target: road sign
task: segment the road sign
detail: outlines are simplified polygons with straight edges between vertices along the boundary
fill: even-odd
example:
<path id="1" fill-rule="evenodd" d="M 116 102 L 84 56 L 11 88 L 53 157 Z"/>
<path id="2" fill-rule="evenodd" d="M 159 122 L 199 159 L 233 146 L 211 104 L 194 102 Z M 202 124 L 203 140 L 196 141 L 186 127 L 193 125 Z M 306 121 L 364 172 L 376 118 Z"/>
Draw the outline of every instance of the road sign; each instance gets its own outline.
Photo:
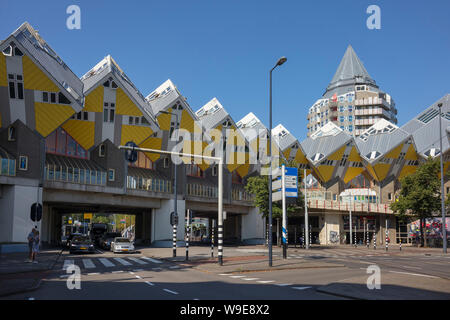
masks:
<path id="1" fill-rule="evenodd" d="M 126 149 L 125 152 L 125 158 L 128 162 L 133 163 L 137 161 L 137 156 L 138 158 L 137 151 L 133 150 Z M 132 141 L 130 141 L 126 143 L 125 146 L 132 147 L 139 147 Z"/>
<path id="2" fill-rule="evenodd" d="M 84 219 L 90 219 L 91 220 L 93 216 L 93 214 L 91 213 L 85 213 L 84 215 Z"/>
<path id="3" fill-rule="evenodd" d="M 42 205 L 38 203 L 33 203 L 35 204 L 32 204 L 30 212 L 30 219 L 35 222 L 37 222 L 41 220 L 42 218 Z"/>
<path id="4" fill-rule="evenodd" d="M 172 226 L 177 225 L 178 225 L 178 215 L 176 213 L 172 212 L 171 211 L 170 218 L 170 223 Z"/>
<path id="5" fill-rule="evenodd" d="M 284 176 L 285 186 L 284 184 L 286 198 L 298 198 L 298 168 L 285 168 L 285 178 Z M 272 184 L 272 191 L 274 191 L 272 194 L 272 201 L 278 201 L 282 200 L 282 187 L 283 189 L 281 175 L 282 171 L 280 167 L 280 170 L 277 170 L 277 174 L 274 176 L 274 180 Z"/>
<path id="6" fill-rule="evenodd" d="M 272 201 L 274 202 L 282 200 L 282 191 L 279 191 L 272 193 Z"/>

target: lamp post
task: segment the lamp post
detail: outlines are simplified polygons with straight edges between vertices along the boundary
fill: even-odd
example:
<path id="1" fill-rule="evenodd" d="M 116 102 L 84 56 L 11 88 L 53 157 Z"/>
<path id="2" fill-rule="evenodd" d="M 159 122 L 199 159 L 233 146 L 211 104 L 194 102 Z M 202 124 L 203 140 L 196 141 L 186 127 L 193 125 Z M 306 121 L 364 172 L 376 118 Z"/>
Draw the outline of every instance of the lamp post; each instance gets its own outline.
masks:
<path id="1" fill-rule="evenodd" d="M 441 111 L 442 107 L 442 103 L 438 103 L 439 113 L 439 123 L 440 145 L 440 161 L 441 183 L 441 203 L 442 225 L 443 247 L 443 253 L 447 253 L 447 244 L 446 223 L 446 218 L 444 192 L 444 181 L 443 160 L 443 155 L 442 136 Z"/>
<path id="2" fill-rule="evenodd" d="M 177 216 L 177 166 L 174 162 L 174 215 Z M 177 231 L 177 225 L 175 222 L 173 225 L 173 257 L 176 257 L 176 251 Z M 159 113 L 171 115 L 175 115 L 176 119 L 175 132 L 177 133 L 176 140 L 178 143 L 178 131 L 177 131 L 179 124 L 178 118 L 178 114 L 166 111 L 160 111 Z"/>
<path id="3" fill-rule="evenodd" d="M 275 66 L 270 70 L 270 102 L 269 125 L 269 148 L 268 152 L 269 160 L 269 177 L 268 175 L 269 185 L 268 189 L 269 193 L 269 238 L 268 240 L 269 244 L 269 267 L 272 267 L 272 158 L 271 160 L 272 154 L 271 150 L 272 146 L 271 132 L 272 128 L 272 73 L 274 69 L 283 64 L 287 61 L 287 57 L 281 57 L 277 62 Z"/>

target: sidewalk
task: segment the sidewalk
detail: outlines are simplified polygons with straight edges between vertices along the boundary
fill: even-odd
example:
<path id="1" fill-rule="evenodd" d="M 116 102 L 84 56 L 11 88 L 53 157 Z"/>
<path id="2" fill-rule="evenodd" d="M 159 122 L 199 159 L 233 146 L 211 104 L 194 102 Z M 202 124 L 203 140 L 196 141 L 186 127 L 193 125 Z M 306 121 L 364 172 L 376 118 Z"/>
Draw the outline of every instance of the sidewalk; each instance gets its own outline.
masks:
<path id="1" fill-rule="evenodd" d="M 9 253 L 0 255 L 0 297 L 13 294 L 34 290 L 38 288 L 43 277 L 47 271 L 52 269 L 54 265 L 57 261 L 61 253 L 61 249 L 51 249 L 42 251 L 37 258 L 38 263 L 35 264 L 28 262 L 28 253 Z"/>

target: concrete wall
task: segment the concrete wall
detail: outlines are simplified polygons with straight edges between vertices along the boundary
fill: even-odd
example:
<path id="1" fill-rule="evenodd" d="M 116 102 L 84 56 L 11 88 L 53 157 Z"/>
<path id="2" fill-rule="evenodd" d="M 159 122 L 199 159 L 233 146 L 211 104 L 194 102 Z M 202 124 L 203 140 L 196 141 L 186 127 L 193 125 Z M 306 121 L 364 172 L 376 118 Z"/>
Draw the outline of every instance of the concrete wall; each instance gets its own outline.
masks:
<path id="1" fill-rule="evenodd" d="M 325 213 L 325 215 L 319 218 L 319 226 L 323 226 L 319 234 L 319 239 L 321 244 L 327 244 L 325 245 L 334 244 L 340 244 L 338 243 L 334 243 L 330 242 L 331 237 L 330 236 L 330 232 L 335 232 L 342 238 L 341 232 L 343 228 L 341 226 L 343 223 L 342 215 L 339 214 Z"/>
<path id="2" fill-rule="evenodd" d="M 244 242 L 252 243 L 250 242 L 264 243 L 265 239 L 265 224 L 263 216 L 259 212 L 258 208 L 251 208 L 249 213 L 242 215 L 242 219 L 241 240 Z"/>
<path id="3" fill-rule="evenodd" d="M 151 239 L 152 243 L 161 241 L 168 242 L 172 243 L 172 227 L 170 224 L 170 214 L 173 210 L 173 200 L 161 200 L 161 204 L 160 208 L 153 209 L 151 226 L 152 224 L 152 232 Z M 178 218 L 177 235 L 177 240 L 184 240 L 185 216 L 185 200 L 178 200 L 177 205 Z"/>
<path id="4" fill-rule="evenodd" d="M 40 229 L 40 223 L 33 222 L 30 218 L 30 209 L 32 204 L 36 202 L 37 198 L 37 187 L 29 186 L 19 186 L 21 185 L 10 186 L 2 185 L 3 192 L 0 201 L 0 208 L 2 208 L 0 216 L 0 242 L 27 242 L 27 235 L 36 224 L 37 224 Z"/>

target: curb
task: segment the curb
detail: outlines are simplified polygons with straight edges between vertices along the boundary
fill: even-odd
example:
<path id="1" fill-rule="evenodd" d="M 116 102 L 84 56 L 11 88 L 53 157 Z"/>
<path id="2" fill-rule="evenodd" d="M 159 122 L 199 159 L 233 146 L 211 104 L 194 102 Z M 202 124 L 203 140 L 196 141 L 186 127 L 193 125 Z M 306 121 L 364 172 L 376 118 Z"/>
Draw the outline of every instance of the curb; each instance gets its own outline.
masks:
<path id="1" fill-rule="evenodd" d="M 238 273 L 244 273 L 263 272 L 267 272 L 284 270 L 288 270 L 309 269 L 317 269 L 338 268 L 342 268 L 346 266 L 344 265 L 334 265 L 332 266 L 307 266 L 303 267 L 299 266 L 293 267 L 285 267 L 279 268 L 273 267 L 269 269 L 257 269 L 251 270 L 252 269 L 245 270 L 241 270 L 225 271 L 223 272 L 233 274 Z M 212 271 L 208 270 L 199 268 L 196 270 L 210 272 Z"/>
<path id="2" fill-rule="evenodd" d="M 9 292 L 5 293 L 0 293 L 0 297 L 4 297 L 22 293 L 34 291 L 38 289 L 42 283 L 42 278 L 36 280 L 34 285 L 30 287 Z M 54 264 L 49 264 L 49 265 L 46 269 L 38 270 L 30 270 L 22 272 L 14 273 L 4 273 L 7 275 L 16 274 L 20 274 L 34 272 L 44 272 L 44 273 L 49 271 L 52 270 L 58 261 L 64 249 L 62 249 L 57 256 L 53 263 Z"/>
<path id="3" fill-rule="evenodd" d="M 325 291 L 327 290 L 321 289 L 322 287 L 320 288 L 316 288 L 315 291 L 321 293 L 334 296 L 339 297 L 345 298 L 353 300 L 361 300 L 368 301 L 368 299 L 365 299 L 360 297 L 356 297 L 344 294 L 336 293 L 332 293 Z"/>

